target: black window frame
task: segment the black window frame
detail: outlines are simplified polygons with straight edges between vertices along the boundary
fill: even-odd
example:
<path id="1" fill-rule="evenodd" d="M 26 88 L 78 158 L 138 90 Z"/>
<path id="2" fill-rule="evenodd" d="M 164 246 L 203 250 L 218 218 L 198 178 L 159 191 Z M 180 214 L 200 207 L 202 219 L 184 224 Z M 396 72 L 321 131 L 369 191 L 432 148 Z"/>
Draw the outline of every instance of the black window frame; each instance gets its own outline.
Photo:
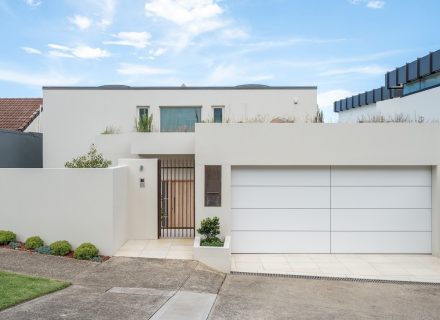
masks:
<path id="1" fill-rule="evenodd" d="M 149 111 L 150 107 L 148 106 L 137 106 L 137 118 L 140 119 L 141 119 L 142 115 L 141 114 L 141 110 L 146 110 L 147 112 L 146 111 L 147 119 L 150 115 L 150 109 Z"/>
<path id="2" fill-rule="evenodd" d="M 223 123 L 223 114 L 224 106 L 212 106 L 213 112 L 213 122 L 216 123 Z M 216 110 L 220 110 L 221 112 L 221 120 L 220 122 L 216 122 L 215 119 L 215 112 Z"/>
<path id="3" fill-rule="evenodd" d="M 205 176 L 204 204 L 205 207 L 221 207 L 222 201 L 222 165 L 205 165 L 204 172 Z"/>

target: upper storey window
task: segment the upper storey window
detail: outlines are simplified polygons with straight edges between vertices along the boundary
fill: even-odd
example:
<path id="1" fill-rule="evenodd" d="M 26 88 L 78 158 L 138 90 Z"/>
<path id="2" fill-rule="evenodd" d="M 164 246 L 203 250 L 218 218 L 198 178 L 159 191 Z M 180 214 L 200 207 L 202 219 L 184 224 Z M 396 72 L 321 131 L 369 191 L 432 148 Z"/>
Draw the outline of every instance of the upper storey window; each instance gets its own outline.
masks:
<path id="1" fill-rule="evenodd" d="M 160 107 L 160 132 L 194 132 L 195 128 L 195 123 L 201 122 L 201 107 L 195 106 L 175 107 L 169 106 L 171 107 Z"/>

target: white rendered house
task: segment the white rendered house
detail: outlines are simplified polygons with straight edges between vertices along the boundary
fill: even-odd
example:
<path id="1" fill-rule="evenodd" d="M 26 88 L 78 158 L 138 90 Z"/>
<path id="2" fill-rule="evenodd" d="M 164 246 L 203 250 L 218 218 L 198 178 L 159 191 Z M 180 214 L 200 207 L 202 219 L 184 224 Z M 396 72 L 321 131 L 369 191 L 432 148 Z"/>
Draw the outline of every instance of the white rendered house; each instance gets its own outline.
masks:
<path id="1" fill-rule="evenodd" d="M 126 240 L 177 237 L 193 237 L 203 217 L 220 216 L 222 236 L 231 236 L 232 253 L 415 253 L 440 255 L 440 123 L 388 123 L 340 124 L 307 123 L 316 114 L 316 87 L 164 88 L 159 89 L 117 87 L 89 88 L 44 88 L 44 168 L 37 172 L 1 172 L 0 193 L 11 195 L 3 200 L 3 207 L 16 215 L 9 215 L 0 222 L 10 229 L 21 229 L 22 235 L 31 235 L 36 228 L 54 238 L 64 234 L 98 243 L 109 254 L 113 254 Z M 86 152 L 91 143 L 96 143 L 98 150 L 113 161 L 115 167 L 108 169 L 57 169 L 73 157 Z M 153 114 L 153 132 L 133 132 L 134 120 L 142 112 Z M 55 217 L 68 221 L 61 228 L 51 228 L 49 223 Z M 37 224 L 21 218 L 29 212 L 46 223 Z M 120 134 L 100 134 L 109 125 L 120 127 Z M 274 118 L 295 118 L 296 123 L 270 123 Z M 33 199 L 28 203 L 18 203 L 15 193 L 26 199 Z"/>

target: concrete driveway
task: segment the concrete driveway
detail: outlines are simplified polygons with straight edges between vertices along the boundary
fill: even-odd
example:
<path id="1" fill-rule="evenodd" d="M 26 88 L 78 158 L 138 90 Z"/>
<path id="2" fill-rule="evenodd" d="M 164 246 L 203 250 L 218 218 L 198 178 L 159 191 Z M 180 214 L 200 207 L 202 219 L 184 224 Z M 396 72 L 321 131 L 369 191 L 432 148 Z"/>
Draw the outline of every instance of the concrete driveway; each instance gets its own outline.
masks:
<path id="1" fill-rule="evenodd" d="M 440 319 L 440 285 L 403 284 L 284 278 L 238 275 L 227 276 L 209 269 L 194 261 L 115 257 L 101 264 L 0 249 L 0 269 L 70 281 L 74 284 L 66 289 L 39 298 L 0 312 L 0 319 L 171 319 L 361 319 Z M 195 313 L 188 313 L 191 308 Z"/>
<path id="2" fill-rule="evenodd" d="M 351 319 L 440 319 L 440 286 L 434 285 L 401 284 L 305 279 L 282 278 L 255 276 L 244 276 L 230 275 L 226 279 L 219 293 L 209 319 Z"/>

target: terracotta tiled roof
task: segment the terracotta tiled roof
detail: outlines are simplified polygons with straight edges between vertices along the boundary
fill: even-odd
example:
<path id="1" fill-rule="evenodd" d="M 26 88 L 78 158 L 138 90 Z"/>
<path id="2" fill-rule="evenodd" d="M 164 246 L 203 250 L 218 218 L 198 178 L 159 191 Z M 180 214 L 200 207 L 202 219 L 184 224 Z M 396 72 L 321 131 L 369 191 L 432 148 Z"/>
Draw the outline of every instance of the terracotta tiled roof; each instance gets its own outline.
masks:
<path id="1" fill-rule="evenodd" d="M 40 107 L 43 103 L 43 98 L 0 98 L 0 129 L 6 129 L 13 130 L 24 131 L 34 119 L 38 116 Z"/>

